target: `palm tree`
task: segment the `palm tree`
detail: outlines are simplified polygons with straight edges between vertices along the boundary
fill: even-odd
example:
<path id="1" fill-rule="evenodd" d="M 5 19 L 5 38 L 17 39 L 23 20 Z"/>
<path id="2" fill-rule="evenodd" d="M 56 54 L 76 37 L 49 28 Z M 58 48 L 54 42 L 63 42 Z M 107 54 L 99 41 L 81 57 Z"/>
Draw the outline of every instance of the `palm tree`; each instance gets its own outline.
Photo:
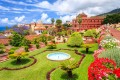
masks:
<path id="1" fill-rule="evenodd" d="M 76 62 L 72 62 L 72 59 L 70 62 L 70 59 L 68 63 L 64 63 L 60 65 L 60 68 L 65 71 L 67 72 L 69 78 L 72 78 L 73 76 L 72 70 L 73 70 L 79 67 L 79 66 Z"/>
<path id="2" fill-rule="evenodd" d="M 51 21 L 53 25 L 55 21 L 53 17 L 51 20 Z"/>

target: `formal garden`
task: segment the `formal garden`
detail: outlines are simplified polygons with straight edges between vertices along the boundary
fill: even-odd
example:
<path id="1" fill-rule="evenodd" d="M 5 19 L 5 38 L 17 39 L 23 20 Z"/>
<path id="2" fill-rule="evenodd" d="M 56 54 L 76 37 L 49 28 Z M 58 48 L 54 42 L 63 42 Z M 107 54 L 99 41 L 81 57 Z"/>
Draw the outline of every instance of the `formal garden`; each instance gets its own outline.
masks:
<path id="1" fill-rule="evenodd" d="M 10 42 L 11 47 L 10 49 L 6 49 L 4 45 L 0 44 L 0 53 L 4 55 L 4 52 L 8 53 L 6 57 L 8 58 L 4 61 L 5 60 L 1 61 L 0 66 L 0 79 L 5 80 L 120 80 L 120 54 L 119 41 L 111 35 L 109 29 L 103 26 L 97 29 L 93 29 L 85 30 L 79 33 L 77 32 L 64 32 L 59 31 L 59 34 L 55 34 L 58 36 L 63 36 L 63 38 L 67 38 L 69 40 L 63 40 L 63 42 L 61 43 L 56 43 L 52 34 L 48 36 L 45 33 L 40 36 L 32 41 L 26 40 L 25 37 L 17 33 L 13 33 L 13 35 Z M 63 60 L 51 60 L 47 57 L 50 53 L 54 53 L 58 52 L 66 53 L 71 56 L 70 57 L 69 59 Z M 33 45 L 37 48 L 32 51 L 30 51 L 30 45 Z M 41 41 L 45 46 L 40 48 L 41 44 L 40 46 Z M 57 59 L 61 58 L 60 57 L 59 55 Z"/>

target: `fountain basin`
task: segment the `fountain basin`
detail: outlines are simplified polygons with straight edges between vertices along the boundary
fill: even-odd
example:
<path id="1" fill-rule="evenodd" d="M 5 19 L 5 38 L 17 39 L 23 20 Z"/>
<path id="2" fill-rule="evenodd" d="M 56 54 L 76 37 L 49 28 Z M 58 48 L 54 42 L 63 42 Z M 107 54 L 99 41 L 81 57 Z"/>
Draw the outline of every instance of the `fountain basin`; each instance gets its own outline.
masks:
<path id="1" fill-rule="evenodd" d="M 53 60 L 58 61 L 69 59 L 71 56 L 69 54 L 62 52 L 53 52 L 55 53 L 51 53 L 47 55 L 47 57 L 49 60 Z"/>

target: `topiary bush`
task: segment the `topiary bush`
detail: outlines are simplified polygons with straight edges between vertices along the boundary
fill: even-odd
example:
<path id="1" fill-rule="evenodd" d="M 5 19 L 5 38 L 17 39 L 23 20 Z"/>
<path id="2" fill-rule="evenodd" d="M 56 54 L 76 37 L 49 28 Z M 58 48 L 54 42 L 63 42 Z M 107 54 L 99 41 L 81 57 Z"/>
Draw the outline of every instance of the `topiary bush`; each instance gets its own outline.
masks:
<path id="1" fill-rule="evenodd" d="M 56 49 L 57 45 L 56 47 L 56 44 L 49 44 L 48 47 L 48 49 Z"/>
<path id="2" fill-rule="evenodd" d="M 110 49 L 103 51 L 100 55 L 99 53 L 98 58 L 107 58 L 111 59 L 115 61 L 118 67 L 119 66 L 120 68 L 120 49 L 118 48 L 112 48 L 114 49 Z"/>
<path id="3" fill-rule="evenodd" d="M 67 45 L 73 47 L 80 47 L 83 42 L 83 40 L 81 34 L 77 33 L 79 32 L 73 32 L 75 33 L 71 34 L 70 38 L 68 40 Z"/>

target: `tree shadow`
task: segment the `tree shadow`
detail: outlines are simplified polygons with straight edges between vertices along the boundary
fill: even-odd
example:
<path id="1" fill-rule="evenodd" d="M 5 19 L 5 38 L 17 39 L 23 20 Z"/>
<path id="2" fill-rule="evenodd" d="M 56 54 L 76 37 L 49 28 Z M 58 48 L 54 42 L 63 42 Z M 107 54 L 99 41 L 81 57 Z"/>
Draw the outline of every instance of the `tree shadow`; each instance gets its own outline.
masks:
<path id="1" fill-rule="evenodd" d="M 88 53 L 85 52 L 87 51 L 83 50 L 79 52 L 82 52 L 83 54 L 93 54 L 95 52 L 92 51 L 88 51 Z"/>
<path id="2" fill-rule="evenodd" d="M 25 58 L 20 60 L 22 61 L 18 64 L 17 63 L 16 64 L 17 60 L 12 61 L 11 64 L 14 65 L 23 65 L 28 63 L 29 61 L 30 63 L 30 59 Z"/>
<path id="3" fill-rule="evenodd" d="M 68 73 L 63 73 L 61 76 L 62 79 L 67 80 L 77 80 L 78 79 L 78 75 L 77 74 L 73 74 L 73 78 L 69 78 L 67 74 Z"/>

